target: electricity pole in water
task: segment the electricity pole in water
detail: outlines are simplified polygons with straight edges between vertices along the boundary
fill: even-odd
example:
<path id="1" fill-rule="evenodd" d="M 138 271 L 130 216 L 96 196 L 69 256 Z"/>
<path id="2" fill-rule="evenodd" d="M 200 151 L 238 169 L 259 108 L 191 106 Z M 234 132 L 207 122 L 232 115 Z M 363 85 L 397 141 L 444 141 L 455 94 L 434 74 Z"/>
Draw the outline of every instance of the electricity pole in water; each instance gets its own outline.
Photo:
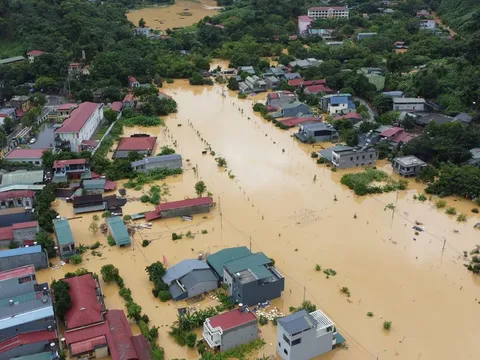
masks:
<path id="1" fill-rule="evenodd" d="M 250 235 L 250 252 L 252 249 L 252 238 Z"/>

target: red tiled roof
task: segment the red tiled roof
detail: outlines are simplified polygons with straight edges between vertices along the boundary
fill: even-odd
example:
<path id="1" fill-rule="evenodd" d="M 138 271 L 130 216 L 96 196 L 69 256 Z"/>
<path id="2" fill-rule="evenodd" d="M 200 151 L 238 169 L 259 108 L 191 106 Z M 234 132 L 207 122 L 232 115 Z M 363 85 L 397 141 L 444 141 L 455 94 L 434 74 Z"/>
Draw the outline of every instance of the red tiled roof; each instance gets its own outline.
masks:
<path id="1" fill-rule="evenodd" d="M 268 112 L 275 112 L 279 110 L 277 107 L 269 105 L 266 106 Z"/>
<path id="2" fill-rule="evenodd" d="M 23 110 L 17 109 L 15 111 L 17 117 L 20 118 L 24 116 L 25 112 L 21 111 Z"/>
<path id="3" fill-rule="evenodd" d="M 55 130 L 56 133 L 76 133 L 80 131 L 87 122 L 91 116 L 100 105 L 100 104 L 89 102 L 80 103 L 79 106 L 71 112 L 70 116 L 63 122 L 62 127 Z"/>
<path id="4" fill-rule="evenodd" d="M 304 21 L 306 22 L 308 21 L 312 22 L 313 21 L 309 16 L 305 15 L 302 15 L 298 17 L 299 22 L 300 21 Z"/>
<path id="5" fill-rule="evenodd" d="M 54 161 L 53 168 L 61 168 L 67 165 L 82 165 L 86 164 L 86 159 L 71 159 L 69 160 L 58 160 Z"/>
<path id="6" fill-rule="evenodd" d="M 347 8 L 343 6 L 325 6 L 321 7 L 312 7 L 307 10 L 312 11 L 324 11 L 333 10 L 342 11 L 347 10 Z"/>
<path id="7" fill-rule="evenodd" d="M 291 35 L 287 38 L 289 38 L 289 40 L 297 40 L 298 38 L 298 36 L 296 35 Z"/>
<path id="8" fill-rule="evenodd" d="M 112 359 L 124 360 L 137 359 L 137 355 L 133 344 L 131 338 L 133 335 L 130 326 L 126 317 L 122 310 L 109 310 L 106 315 L 111 335 L 109 338 L 109 347 Z"/>
<path id="9" fill-rule="evenodd" d="M 7 340 L 0 342 L 0 354 L 11 350 L 19 346 L 31 344 L 39 342 L 49 342 L 53 341 L 57 339 L 57 335 L 55 331 L 41 330 L 42 331 L 30 332 L 21 334 Z"/>
<path id="10" fill-rule="evenodd" d="M 386 130 L 381 133 L 380 136 L 387 137 L 391 137 L 397 134 L 398 132 L 403 131 L 405 131 L 402 128 L 398 127 L 393 127 L 391 128 Z"/>
<path id="11" fill-rule="evenodd" d="M 136 335 L 138 336 L 133 336 L 131 339 L 136 351 L 139 360 L 151 360 L 150 351 L 150 345 L 145 336 L 141 335 Z"/>
<path id="12" fill-rule="evenodd" d="M 40 50 L 32 50 L 26 53 L 28 54 L 26 55 L 31 56 L 29 55 L 34 56 L 39 56 L 45 54 L 45 52 Z"/>
<path id="13" fill-rule="evenodd" d="M 78 342 L 82 341 L 87 340 L 93 337 L 97 337 L 103 335 L 108 335 L 109 331 L 108 323 L 104 322 L 106 323 L 101 323 L 97 325 L 79 329 L 70 330 L 65 332 L 65 338 L 67 345 Z"/>
<path id="14" fill-rule="evenodd" d="M 145 213 L 145 219 L 148 221 L 154 220 L 160 218 L 162 218 L 161 217 L 160 213 L 156 210 L 155 210 L 153 211 L 152 211 Z"/>
<path id="15" fill-rule="evenodd" d="M 133 83 L 137 82 L 136 78 L 132 76 L 129 76 L 128 79 L 129 83 Z"/>
<path id="16" fill-rule="evenodd" d="M 109 191 L 115 190 L 117 186 L 117 185 L 114 181 L 108 180 L 107 180 L 104 187 L 104 190 Z"/>
<path id="17" fill-rule="evenodd" d="M 149 150 L 153 150 L 157 137 L 142 136 L 140 137 L 134 137 L 122 138 L 116 150 L 117 151 L 130 151 Z"/>
<path id="18" fill-rule="evenodd" d="M 5 157 L 5 159 L 41 159 L 43 152 L 49 150 L 47 149 L 12 149 Z"/>
<path id="19" fill-rule="evenodd" d="M 21 229 L 33 227 L 37 227 L 38 226 L 38 222 L 36 221 L 31 221 L 27 222 L 17 223 L 12 225 L 12 229 Z"/>
<path id="20" fill-rule="evenodd" d="M 235 309 L 228 312 L 214 316 L 209 319 L 210 324 L 212 328 L 219 327 L 224 331 L 247 323 L 252 321 L 256 321 L 255 315 L 251 312 L 243 312 L 238 309 Z"/>
<path id="21" fill-rule="evenodd" d="M 214 204 L 212 198 L 208 197 L 202 197 L 198 198 L 188 199 L 183 200 L 164 203 L 159 204 L 156 208 L 156 210 L 161 211 L 165 211 L 167 210 L 183 208 L 193 206 L 206 205 L 210 205 Z"/>
<path id="22" fill-rule="evenodd" d="M 107 341 L 106 336 L 103 335 L 92 338 L 79 342 L 77 342 L 71 345 L 70 346 L 71 351 L 70 351 L 72 356 L 74 356 L 85 353 L 93 351 L 98 345 L 108 345 Z"/>
<path id="23" fill-rule="evenodd" d="M 7 226 L 9 227 L 4 227 L 0 228 L 0 240 L 9 240 L 13 239 L 13 230 L 12 226 Z"/>
<path id="24" fill-rule="evenodd" d="M 304 81 L 302 78 L 298 78 L 296 79 L 288 80 L 288 85 L 295 87 L 301 86 Z"/>
<path id="25" fill-rule="evenodd" d="M 326 80 L 324 79 L 318 79 L 316 80 L 312 80 L 304 81 L 302 85 L 304 86 L 321 85 L 326 85 Z"/>
<path id="26" fill-rule="evenodd" d="M 309 93 L 313 93 L 328 92 L 332 92 L 332 90 L 324 85 L 311 85 L 313 86 L 309 86 L 304 90 L 308 90 Z"/>
<path id="27" fill-rule="evenodd" d="M 0 272 L 0 281 L 1 281 L 24 276 L 31 274 L 35 274 L 35 269 L 33 265 L 26 265 L 28 266 L 24 266 L 13 269 Z"/>
<path id="28" fill-rule="evenodd" d="M 67 311 L 65 316 L 67 328 L 72 329 L 93 324 L 103 320 L 102 311 L 102 306 L 97 297 L 97 284 L 91 273 L 85 275 L 62 279 L 70 285 L 69 293 L 71 298 L 72 307 Z"/>
<path id="29" fill-rule="evenodd" d="M 133 100 L 134 96 L 132 93 L 127 93 L 129 94 L 126 94 L 123 100 L 124 104 L 126 102 L 131 102 Z"/>
<path id="30" fill-rule="evenodd" d="M 35 191 L 31 190 L 11 190 L 13 191 L 9 191 L 1 193 L 0 194 L 0 201 L 3 201 L 8 199 L 23 198 L 30 198 L 34 197 L 35 193 Z"/>
<path id="31" fill-rule="evenodd" d="M 279 93 L 275 92 L 276 93 L 270 93 L 266 96 L 270 99 L 279 99 L 280 96 Z"/>
<path id="32" fill-rule="evenodd" d="M 123 104 L 122 102 L 118 101 L 117 102 L 113 102 L 111 105 L 111 109 L 114 111 L 119 112 L 122 110 Z"/>
<path id="33" fill-rule="evenodd" d="M 56 107 L 57 110 L 68 110 L 72 109 L 72 108 L 77 106 L 77 104 L 73 103 L 68 103 L 64 104 L 61 104 Z"/>
<path id="34" fill-rule="evenodd" d="M 318 118 L 314 117 L 304 117 L 296 118 L 298 117 L 294 117 L 292 118 L 291 118 L 279 121 L 283 124 L 283 125 L 292 127 L 302 123 L 309 122 L 320 122 L 322 121 Z"/>
<path id="35" fill-rule="evenodd" d="M 393 139 L 390 140 L 396 143 L 398 143 L 402 142 L 406 143 L 410 141 L 417 136 L 415 135 L 410 133 L 404 132 L 400 132 L 402 133 L 398 133 Z"/>

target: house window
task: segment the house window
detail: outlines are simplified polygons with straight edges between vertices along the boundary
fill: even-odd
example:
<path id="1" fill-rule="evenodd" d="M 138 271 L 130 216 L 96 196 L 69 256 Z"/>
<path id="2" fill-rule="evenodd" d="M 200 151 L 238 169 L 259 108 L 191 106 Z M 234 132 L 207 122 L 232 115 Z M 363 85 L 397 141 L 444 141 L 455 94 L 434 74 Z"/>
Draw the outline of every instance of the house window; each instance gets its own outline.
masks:
<path id="1" fill-rule="evenodd" d="M 358 157 L 357 155 L 356 160 L 359 160 L 359 156 Z"/>
<path id="2" fill-rule="evenodd" d="M 63 252 L 67 252 L 70 251 L 70 247 L 68 246 L 63 246 L 62 250 Z"/>
<path id="3" fill-rule="evenodd" d="M 326 331 L 329 332 L 333 331 L 332 330 L 332 327 L 327 327 Z"/>
<path id="4" fill-rule="evenodd" d="M 350 157 L 350 161 L 353 161 L 353 157 Z"/>
<path id="5" fill-rule="evenodd" d="M 18 283 L 20 284 L 24 283 L 29 282 L 32 280 L 31 277 L 32 276 L 25 276 L 27 277 L 23 277 L 18 279 Z"/>
<path id="6" fill-rule="evenodd" d="M 278 346 L 281 347 L 281 343 L 279 342 L 278 341 Z"/>
<path id="7" fill-rule="evenodd" d="M 362 155 L 362 159 L 365 159 L 365 155 Z"/>
<path id="8" fill-rule="evenodd" d="M 289 346 L 291 344 L 290 340 L 284 335 L 286 334 L 283 334 L 283 339 Z"/>
<path id="9" fill-rule="evenodd" d="M 285 349 L 284 348 L 284 352 L 287 356 L 288 355 L 288 351 Z"/>
<path id="10" fill-rule="evenodd" d="M 40 161 L 35 161 L 36 166 L 37 165 L 40 165 Z"/>
<path id="11" fill-rule="evenodd" d="M 293 346 L 297 345 L 301 343 L 301 338 L 297 339 L 292 341 L 292 346 Z"/>
<path id="12" fill-rule="evenodd" d="M 370 159 L 372 159 L 373 155 L 374 154 L 370 154 Z"/>

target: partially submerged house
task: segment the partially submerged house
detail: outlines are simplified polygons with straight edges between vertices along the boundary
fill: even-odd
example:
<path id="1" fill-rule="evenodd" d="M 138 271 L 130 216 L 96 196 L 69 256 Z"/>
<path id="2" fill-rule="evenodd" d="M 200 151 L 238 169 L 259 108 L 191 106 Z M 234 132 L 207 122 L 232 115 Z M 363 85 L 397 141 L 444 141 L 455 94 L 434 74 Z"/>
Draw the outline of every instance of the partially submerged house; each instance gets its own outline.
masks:
<path id="1" fill-rule="evenodd" d="M 322 84 L 318 84 L 320 85 L 316 85 L 306 86 L 304 90 L 304 94 L 309 95 L 315 95 L 324 93 L 329 94 L 333 92 L 333 90 L 326 86 Z"/>
<path id="2" fill-rule="evenodd" d="M 339 344 L 343 343 L 345 340 L 338 332 L 334 324 L 324 313 L 319 310 L 309 313 L 305 310 L 301 310 L 287 316 L 277 319 L 277 352 L 283 360 L 309 360 L 321 355 L 332 350 Z"/>
<path id="3" fill-rule="evenodd" d="M 58 160 L 54 161 L 53 168 L 53 182 L 66 182 L 72 179 L 89 179 L 91 176 L 90 166 L 86 159 L 71 159 L 69 160 Z"/>
<path id="4" fill-rule="evenodd" d="M 312 116 L 303 116 L 299 117 L 294 117 L 286 119 L 280 121 L 284 126 L 291 127 L 297 126 L 297 125 L 305 123 L 309 123 L 322 122 L 321 118 L 316 117 Z"/>
<path id="5" fill-rule="evenodd" d="M 245 247 L 239 247 L 237 248 L 229 248 L 221 250 L 214 254 L 207 256 L 207 263 L 215 272 L 218 278 L 222 280 L 227 286 L 227 291 L 234 301 L 240 304 L 253 305 L 280 297 L 283 290 L 285 279 L 272 264 L 272 260 L 270 259 L 262 252 L 254 254 Z"/>
<path id="6" fill-rule="evenodd" d="M 188 199 L 183 200 L 164 203 L 159 204 L 154 211 L 148 212 L 145 215 L 145 219 L 148 221 L 160 218 L 167 218 L 183 216 L 190 216 L 196 214 L 205 213 L 209 212 L 214 205 L 213 199 L 209 197 L 202 197 L 198 198 Z"/>
<path id="7" fill-rule="evenodd" d="M 16 357 L 32 355 L 46 351 L 57 349 L 58 341 L 58 335 L 51 295 L 47 283 L 37 283 L 34 265 L 27 265 L 0 272 L 0 328 L 0 360 L 8 360 Z"/>
<path id="8" fill-rule="evenodd" d="M 376 163 L 377 155 L 376 149 L 372 146 L 357 147 L 353 147 L 342 145 L 336 145 L 336 146 L 325 149 L 318 152 L 319 156 L 332 163 L 336 167 L 341 169 L 362 166 L 374 165 Z"/>
<path id="9" fill-rule="evenodd" d="M 149 157 L 136 161 L 131 163 L 132 170 L 137 172 L 148 173 L 152 170 L 160 169 L 164 168 L 169 169 L 182 169 L 182 158 L 180 154 L 170 154 L 168 155 L 164 155 Z"/>
<path id="10" fill-rule="evenodd" d="M 53 220 L 54 229 L 57 241 L 58 251 L 60 256 L 63 260 L 68 259 L 72 256 L 76 254 L 75 241 L 67 218 L 59 218 Z"/>
<path id="11" fill-rule="evenodd" d="M 73 210 L 75 214 L 79 214 L 84 213 L 98 211 L 104 211 L 106 207 L 106 203 L 103 199 L 101 194 L 95 194 L 92 195 L 77 196 L 73 198 Z"/>
<path id="12" fill-rule="evenodd" d="M 218 279 L 205 261 L 194 259 L 186 259 L 167 269 L 165 275 L 161 278 L 169 287 L 169 291 L 172 297 L 175 301 L 191 298 L 218 288 Z"/>
<path id="13" fill-rule="evenodd" d="M 437 113 L 429 113 L 419 117 L 415 117 L 414 122 L 415 124 L 421 126 L 425 126 L 432 122 L 436 123 L 437 125 L 441 125 L 455 121 L 455 118 L 441 114 Z"/>
<path id="14" fill-rule="evenodd" d="M 276 77 L 272 75 L 270 76 L 266 76 L 265 75 L 264 80 L 267 86 L 267 89 L 271 89 L 273 90 L 277 89 L 280 85 L 280 80 Z"/>
<path id="15" fill-rule="evenodd" d="M 413 177 L 418 176 L 422 168 L 426 167 L 427 165 L 425 162 L 414 156 L 410 154 L 410 156 L 395 157 L 392 161 L 392 167 L 395 172 L 405 177 Z"/>
<path id="16" fill-rule="evenodd" d="M 36 270 L 43 269 L 48 267 L 48 260 L 47 256 L 45 252 L 40 245 L 33 245 L 35 246 L 21 247 L 14 249 L 5 250 L 0 252 L 0 271 L 7 271 L 15 268 L 33 265 Z"/>
<path id="17" fill-rule="evenodd" d="M 92 179 L 82 180 L 81 185 L 83 189 L 83 193 L 87 195 L 102 194 L 104 193 L 107 182 L 107 179 L 103 178 L 98 178 L 100 179 Z"/>
<path id="18" fill-rule="evenodd" d="M 125 225 L 125 224 L 120 216 L 107 217 L 106 221 L 109 233 L 115 241 L 115 242 L 118 247 L 129 246 L 131 245 L 131 238 Z"/>
<path id="19" fill-rule="evenodd" d="M 337 141 L 339 137 L 339 133 L 331 124 L 319 122 L 314 123 L 304 123 L 299 125 L 299 131 L 294 135 L 301 141 L 307 143 L 312 143 L 324 141 Z"/>
<path id="20" fill-rule="evenodd" d="M 311 114 L 311 110 L 309 106 L 308 105 L 297 100 L 296 101 L 285 103 L 279 106 L 280 110 L 278 114 L 279 116 L 280 117 L 298 117 L 302 115 Z"/>
<path id="21" fill-rule="evenodd" d="M 245 306 L 240 306 L 242 307 L 206 319 L 203 326 L 203 338 L 212 349 L 216 350 L 225 351 L 234 347 L 251 342 L 259 337 L 258 321 L 254 314 Z"/>
<path id="22" fill-rule="evenodd" d="M 15 244 L 17 246 L 29 246 L 33 245 L 36 238 L 36 234 L 40 231 L 39 226 L 37 221 L 29 221 L 25 222 L 18 222 L 14 223 L 10 226 L 0 227 L 0 247 L 9 247 L 11 243 Z"/>
<path id="23" fill-rule="evenodd" d="M 271 106 L 276 108 L 280 108 L 283 105 L 289 103 L 295 102 L 298 98 L 296 95 L 289 91 L 278 91 L 276 92 L 268 93 L 266 99 L 266 106 Z"/>
<path id="24" fill-rule="evenodd" d="M 127 158 L 130 152 L 137 152 L 143 155 L 150 156 L 154 150 L 157 137 L 151 137 L 147 135 L 141 134 L 133 135 L 130 137 L 125 138 L 121 138 L 121 139 L 114 153 L 113 158 Z"/>
<path id="25" fill-rule="evenodd" d="M 245 79 L 245 83 L 251 91 L 252 92 L 262 92 L 267 90 L 267 86 L 266 82 L 256 75 L 251 75 L 253 76 L 249 76 Z"/>
<path id="26" fill-rule="evenodd" d="M 23 208 L 31 209 L 33 206 L 35 195 L 35 190 L 10 190 L 6 191 L 0 191 L 0 209 Z M 9 185 L 4 188 L 12 187 L 16 187 L 16 185 Z"/>

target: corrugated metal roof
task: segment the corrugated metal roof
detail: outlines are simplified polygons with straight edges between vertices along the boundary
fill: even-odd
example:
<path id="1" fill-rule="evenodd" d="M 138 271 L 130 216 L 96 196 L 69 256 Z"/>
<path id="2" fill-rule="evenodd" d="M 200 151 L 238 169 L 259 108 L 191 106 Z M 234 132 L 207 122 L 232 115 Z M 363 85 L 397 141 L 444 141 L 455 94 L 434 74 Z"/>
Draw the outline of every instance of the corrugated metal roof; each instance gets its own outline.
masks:
<path id="1" fill-rule="evenodd" d="M 180 300 L 186 298 L 187 294 L 186 296 L 187 291 L 183 291 L 180 287 L 176 282 L 175 282 L 171 284 L 169 288 L 169 291 L 171 295 L 174 300 Z"/>
<path id="2" fill-rule="evenodd" d="M 161 278 L 165 283 L 169 284 L 173 281 L 181 278 L 190 272 L 194 270 L 209 269 L 208 265 L 205 261 L 194 259 L 186 259 L 172 266 L 167 269 L 165 275 Z"/>
<path id="3" fill-rule="evenodd" d="M 79 355 L 88 352 L 92 351 L 99 345 L 106 345 L 108 344 L 105 336 L 103 335 L 96 337 L 92 338 L 79 342 L 70 345 L 71 353 L 72 356 Z"/>
<path id="4" fill-rule="evenodd" d="M 131 245 L 131 239 L 123 221 L 119 216 L 115 216 L 107 218 L 107 222 L 113 237 L 115 239 L 117 246 L 127 245 Z"/>
<path id="5" fill-rule="evenodd" d="M 206 260 L 209 265 L 214 269 L 218 277 L 223 278 L 223 266 L 227 263 L 241 258 L 247 256 L 252 255 L 251 251 L 247 247 L 243 246 L 244 247 L 239 247 L 223 249 L 214 254 L 207 256 Z"/>
<path id="6" fill-rule="evenodd" d="M 38 190 L 42 190 L 46 186 L 44 185 L 38 185 L 18 184 L 12 185 L 14 184 L 10 185 L 1 185 L 0 188 L 0 193 L 5 192 L 19 190 L 34 190 L 34 191 Z"/>
<path id="7" fill-rule="evenodd" d="M 235 309 L 228 312 L 217 315 L 208 319 L 210 324 L 212 328 L 219 327 L 225 332 L 226 330 L 245 324 L 252 322 L 256 322 L 257 320 L 255 316 L 252 312 L 248 311 L 243 312 L 239 309 Z"/>
<path id="8" fill-rule="evenodd" d="M 5 258 L 15 256 L 20 256 L 29 254 L 40 253 L 42 250 L 40 245 L 34 245 L 36 246 L 32 246 L 26 247 L 13 249 L 2 251 L 0 251 L 0 258 Z"/>
<path id="9" fill-rule="evenodd" d="M 90 102 L 84 102 L 80 104 L 73 110 L 68 118 L 63 122 L 61 127 L 55 130 L 55 133 L 75 133 L 79 132 L 88 121 L 96 110 L 104 105 Z"/>
<path id="10" fill-rule="evenodd" d="M 243 257 L 237 260 L 232 261 L 225 264 L 226 268 L 232 273 L 236 273 L 245 270 L 249 269 L 253 273 L 257 279 L 260 279 L 271 276 L 271 274 L 265 267 L 265 265 L 271 263 L 271 261 L 264 253 L 260 252 L 249 256 Z"/>
<path id="11" fill-rule="evenodd" d="M 36 295 L 34 291 L 18 295 L 13 297 L 9 297 L 2 299 L 0 299 L 0 308 L 11 306 L 10 304 L 10 300 L 13 300 L 13 303 L 16 304 L 24 303 L 30 301 L 32 301 L 36 299 Z"/>
<path id="12" fill-rule="evenodd" d="M 180 279 L 180 281 L 187 291 L 193 287 L 197 284 L 203 282 L 217 281 L 216 277 L 211 269 L 206 269 L 202 270 L 196 270 L 189 273 Z"/>
<path id="13" fill-rule="evenodd" d="M 14 149 L 7 153 L 5 157 L 5 159 L 11 160 L 20 159 L 38 159 L 38 160 L 42 158 L 43 152 L 47 151 L 49 149 Z"/>
<path id="14" fill-rule="evenodd" d="M 91 180 L 83 180 L 83 188 L 87 190 L 98 189 L 104 189 L 107 180 L 105 179 L 95 179 Z"/>
<path id="15" fill-rule="evenodd" d="M 65 217 L 60 219 L 54 219 L 53 221 L 58 243 L 59 245 L 63 245 L 67 244 L 74 243 L 74 240 L 73 235 L 68 221 Z"/>
<path id="16" fill-rule="evenodd" d="M 135 167 L 147 164 L 154 164 L 161 163 L 169 161 L 178 160 L 182 161 L 182 158 L 180 154 L 168 154 L 170 155 L 165 155 L 149 157 L 136 161 L 132 162 L 130 166 Z"/>
<path id="17" fill-rule="evenodd" d="M 309 329 L 314 327 L 316 322 L 314 318 L 305 310 L 301 310 L 285 317 L 277 319 L 278 324 L 282 326 L 285 331 L 290 335 Z"/>
<path id="18" fill-rule="evenodd" d="M 109 336 L 108 341 L 110 352 L 112 356 L 112 359 L 124 360 L 137 359 L 136 351 L 131 339 L 133 335 L 129 324 L 124 312 L 121 310 L 109 310 L 106 315 L 107 320 L 109 324 L 110 332 L 111 336 Z"/>
<path id="19" fill-rule="evenodd" d="M 157 210 L 162 211 L 174 209 L 178 209 L 187 207 L 203 205 L 210 205 L 214 204 L 212 198 L 208 197 L 201 197 L 199 198 L 187 199 L 183 200 L 164 203 L 159 204 L 156 208 Z"/>
<path id="20" fill-rule="evenodd" d="M 45 352 L 29 355 L 12 358 L 11 360 L 51 360 L 52 358 L 52 352 L 48 351 L 46 352 Z"/>
<path id="21" fill-rule="evenodd" d="M 5 174 L 2 178 L 2 186 L 9 185 L 30 184 L 32 185 L 36 183 L 43 183 L 44 174 L 43 170 L 27 171 L 20 170 Z"/>
<path id="22" fill-rule="evenodd" d="M 18 314 L 12 317 L 0 319 L 0 330 L 30 322 L 46 318 L 46 317 L 50 317 L 54 315 L 53 308 L 51 305 L 45 307 L 27 312 Z"/>

